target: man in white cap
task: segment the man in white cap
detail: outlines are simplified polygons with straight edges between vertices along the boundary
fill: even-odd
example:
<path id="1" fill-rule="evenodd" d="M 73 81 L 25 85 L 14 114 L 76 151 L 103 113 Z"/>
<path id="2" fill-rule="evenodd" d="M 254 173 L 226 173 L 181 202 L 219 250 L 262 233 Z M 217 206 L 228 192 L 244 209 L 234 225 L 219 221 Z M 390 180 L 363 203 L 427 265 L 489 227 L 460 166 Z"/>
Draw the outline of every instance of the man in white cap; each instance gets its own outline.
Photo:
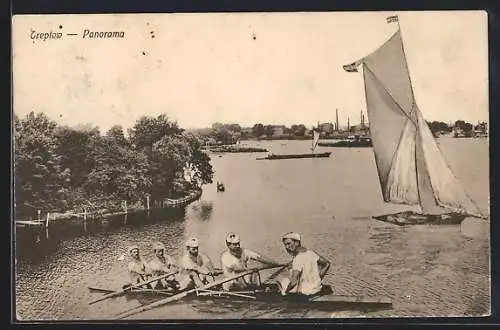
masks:
<path id="1" fill-rule="evenodd" d="M 278 280 L 278 285 L 283 295 L 290 293 L 297 293 L 305 295 L 313 295 L 319 293 L 322 289 L 322 279 L 326 274 L 330 266 L 330 262 L 313 251 L 306 248 L 301 245 L 301 238 L 299 233 L 291 232 L 286 234 L 281 238 L 287 252 L 293 257 L 289 276 Z"/>
<path id="2" fill-rule="evenodd" d="M 140 251 L 138 245 L 131 245 L 128 250 L 130 258 L 131 259 L 128 265 L 128 269 L 131 282 L 131 284 L 137 284 L 145 280 L 147 276 L 146 268 L 146 264 L 140 255 Z"/>
<path id="3" fill-rule="evenodd" d="M 192 286 L 200 287 L 212 281 L 215 274 L 213 263 L 207 255 L 199 252 L 199 240 L 195 237 L 191 237 L 186 243 L 186 252 L 182 257 L 180 261 L 179 283 L 181 290 Z"/>
<path id="4" fill-rule="evenodd" d="M 149 275 L 155 277 L 174 272 L 177 268 L 174 259 L 170 255 L 166 254 L 166 250 L 164 245 L 160 242 L 155 242 L 153 245 L 153 250 L 154 256 L 150 261 L 147 266 L 147 271 Z M 154 282 L 152 284 L 154 288 L 161 289 L 171 287 L 175 288 L 177 286 L 174 275 L 172 275 L 160 281 Z"/>
<path id="5" fill-rule="evenodd" d="M 225 278 L 231 277 L 237 274 L 248 270 L 248 261 L 253 260 L 270 265 L 280 265 L 276 262 L 264 257 L 258 253 L 246 248 L 241 248 L 239 236 L 233 233 L 229 233 L 226 238 L 226 245 L 228 249 L 221 254 L 221 266 Z M 222 285 L 225 291 L 250 289 L 254 289 L 260 285 L 260 277 L 258 271 L 249 275 L 227 282 Z"/>

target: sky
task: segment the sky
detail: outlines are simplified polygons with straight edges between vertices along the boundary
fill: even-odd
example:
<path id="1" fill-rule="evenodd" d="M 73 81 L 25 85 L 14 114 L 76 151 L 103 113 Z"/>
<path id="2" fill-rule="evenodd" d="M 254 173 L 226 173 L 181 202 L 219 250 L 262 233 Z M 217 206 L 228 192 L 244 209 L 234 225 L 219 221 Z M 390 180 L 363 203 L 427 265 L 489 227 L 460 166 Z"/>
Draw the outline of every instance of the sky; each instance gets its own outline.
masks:
<path id="1" fill-rule="evenodd" d="M 57 122 L 67 125 L 92 124 L 104 131 L 117 124 L 129 129 L 143 114 L 155 116 L 164 113 L 184 128 L 210 127 L 214 122 L 235 123 L 248 127 L 256 123 L 289 125 L 302 123 L 310 127 L 318 122 L 333 122 L 338 108 L 340 125 L 344 126 L 349 116 L 351 124 L 360 122 L 360 110 L 366 111 L 362 73 L 346 73 L 341 67 L 369 54 L 386 41 L 397 29 L 397 23 L 386 24 L 386 16 L 398 14 L 409 68 L 417 102 L 425 119 L 451 122 L 460 119 L 475 123 L 488 120 L 488 81 L 487 16 L 485 12 L 455 12 L 231 13 L 83 15 L 26 15 L 13 17 L 13 108 L 16 115 L 23 116 L 32 111 L 45 113 Z M 124 39 L 82 39 L 84 29 L 95 31 L 125 31 Z M 62 32 L 64 38 L 42 41 L 29 38 L 33 32 Z M 76 32 L 79 36 L 65 36 Z"/>

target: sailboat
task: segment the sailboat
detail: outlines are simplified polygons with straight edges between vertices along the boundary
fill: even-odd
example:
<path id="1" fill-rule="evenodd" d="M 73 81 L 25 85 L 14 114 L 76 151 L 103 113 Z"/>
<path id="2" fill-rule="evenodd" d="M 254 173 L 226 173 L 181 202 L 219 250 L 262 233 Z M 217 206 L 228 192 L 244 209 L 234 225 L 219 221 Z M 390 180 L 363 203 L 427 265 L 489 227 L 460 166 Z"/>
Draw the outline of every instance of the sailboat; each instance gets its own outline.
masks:
<path id="1" fill-rule="evenodd" d="M 420 207 L 420 212 L 410 211 L 387 215 L 375 216 L 374 219 L 400 224 L 436 223 L 441 224 L 459 224 L 466 216 L 485 218 L 460 184 L 445 160 L 416 102 L 406 58 L 398 15 L 386 18 L 388 23 L 397 22 L 398 29 L 388 40 L 372 53 L 355 62 L 342 66 L 346 72 L 358 72 L 358 67 L 362 67 L 366 101 L 376 165 L 384 202 L 397 204 L 416 205 Z"/>
<path id="2" fill-rule="evenodd" d="M 314 152 L 316 148 L 318 145 L 320 134 L 317 130 L 313 130 L 313 137 L 312 142 L 311 153 L 299 154 L 282 154 L 278 155 L 274 154 L 270 154 L 267 156 L 263 158 L 257 158 L 257 160 L 274 160 L 289 159 L 312 158 L 326 158 L 330 157 L 331 153 L 332 152 L 316 153 Z"/>

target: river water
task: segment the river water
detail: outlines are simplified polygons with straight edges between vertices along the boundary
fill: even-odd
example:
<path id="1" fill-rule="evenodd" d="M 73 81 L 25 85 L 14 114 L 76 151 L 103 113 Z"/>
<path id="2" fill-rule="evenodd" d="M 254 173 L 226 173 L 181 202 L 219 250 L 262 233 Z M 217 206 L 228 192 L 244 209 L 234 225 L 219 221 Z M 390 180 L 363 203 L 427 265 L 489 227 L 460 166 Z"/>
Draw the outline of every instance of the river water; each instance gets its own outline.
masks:
<path id="1" fill-rule="evenodd" d="M 16 296 L 16 311 L 19 320 L 87 320 L 112 319 L 115 315 L 140 305 L 144 300 L 120 297 L 89 305 L 89 301 L 97 298 L 102 293 L 90 292 L 88 287 L 118 288 L 127 280 L 126 261 L 118 260 L 130 244 L 138 244 L 147 258 L 151 257 L 151 244 L 155 241 L 163 242 L 172 256 L 179 257 L 184 251 L 183 243 L 190 235 L 199 237 L 201 250 L 209 255 L 217 266 L 227 232 L 234 231 L 241 236 L 243 246 L 257 251 L 280 262 L 290 260 L 281 244 L 280 236 L 287 231 L 299 231 L 303 237 L 303 244 L 329 259 L 333 263 L 325 280 L 339 294 L 390 297 L 393 301 L 393 310 L 375 312 L 296 309 L 250 303 L 226 305 L 220 301 L 183 301 L 133 316 L 140 319 L 185 319 L 300 318 L 360 316 L 452 316 L 486 314 L 490 309 L 489 230 L 472 238 L 461 235 L 461 226 L 422 226 L 402 227 L 374 220 L 370 216 L 412 209 L 408 207 L 384 204 L 381 197 L 372 148 L 351 149 L 319 147 L 319 151 L 332 151 L 331 158 L 266 161 L 256 159 L 264 154 L 235 154 L 211 155 L 215 173 L 214 184 L 205 186 L 202 197 L 184 210 L 135 214 L 99 222 L 55 224 L 36 238 L 17 233 Z M 489 213 L 489 157 L 488 140 L 441 138 L 439 144 L 454 173 L 483 212 Z M 260 141 L 246 144 L 267 148 L 272 152 L 309 152 L 310 141 Z M 223 181 L 227 190 L 222 193 L 216 191 L 215 181 Z"/>

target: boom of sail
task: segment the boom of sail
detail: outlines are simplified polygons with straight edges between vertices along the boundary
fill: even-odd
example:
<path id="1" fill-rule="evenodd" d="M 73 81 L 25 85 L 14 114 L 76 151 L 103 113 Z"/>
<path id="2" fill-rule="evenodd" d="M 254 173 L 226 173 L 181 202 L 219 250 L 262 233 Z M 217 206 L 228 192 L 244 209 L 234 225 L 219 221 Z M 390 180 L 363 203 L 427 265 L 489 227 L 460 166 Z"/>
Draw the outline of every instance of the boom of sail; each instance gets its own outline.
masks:
<path id="1" fill-rule="evenodd" d="M 461 186 L 444 159 L 436 142 L 416 103 L 408 68 L 400 28 L 392 37 L 371 54 L 353 63 L 342 66 L 346 72 L 358 72 L 358 67 L 362 65 L 366 102 L 375 159 L 384 202 L 420 206 L 424 214 L 444 214 L 450 211 L 479 217 L 483 217 L 478 209 Z"/>

